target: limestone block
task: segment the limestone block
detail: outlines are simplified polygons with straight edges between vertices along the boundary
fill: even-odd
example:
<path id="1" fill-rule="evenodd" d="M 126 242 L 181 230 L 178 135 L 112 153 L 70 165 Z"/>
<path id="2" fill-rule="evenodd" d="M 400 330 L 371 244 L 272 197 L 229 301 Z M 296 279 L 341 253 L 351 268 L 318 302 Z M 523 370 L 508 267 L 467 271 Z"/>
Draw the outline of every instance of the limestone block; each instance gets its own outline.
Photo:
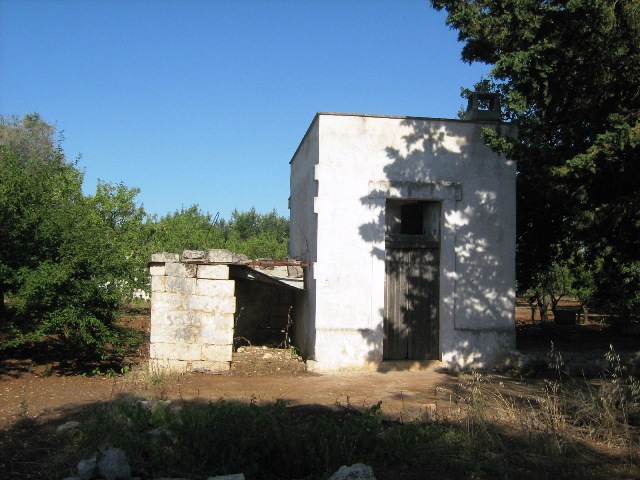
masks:
<path id="1" fill-rule="evenodd" d="M 166 291 L 170 293 L 175 293 L 192 294 L 196 293 L 196 278 L 190 278 L 171 276 L 167 276 L 165 283 L 166 287 Z"/>
<path id="2" fill-rule="evenodd" d="M 198 279 L 197 284 L 196 293 L 197 295 L 214 297 L 224 297 L 233 296 L 235 291 L 235 280 L 220 280 Z"/>
<path id="3" fill-rule="evenodd" d="M 184 250 L 180 256 L 180 262 L 207 261 L 207 251 L 189 250 Z"/>
<path id="4" fill-rule="evenodd" d="M 199 343 L 203 343 L 201 336 L 201 330 L 199 325 L 189 324 L 180 324 L 160 323 L 152 326 L 150 334 L 150 341 L 153 343 L 176 343 L 180 344 Z"/>
<path id="5" fill-rule="evenodd" d="M 201 349 L 202 353 L 202 360 L 208 361 L 225 362 L 230 362 L 232 359 L 232 345 L 231 344 L 227 345 L 202 345 Z"/>
<path id="6" fill-rule="evenodd" d="M 179 360 L 165 359 L 153 358 L 149 360 L 149 369 L 153 372 L 157 372 L 166 370 L 174 372 L 178 372 L 182 373 L 191 371 L 193 362 L 189 361 Z"/>
<path id="7" fill-rule="evenodd" d="M 221 330 L 233 330 L 234 326 L 234 315 L 230 313 L 227 314 L 215 315 L 203 313 L 198 315 L 197 316 L 197 320 L 203 329 L 206 328 L 213 328 Z"/>
<path id="8" fill-rule="evenodd" d="M 225 280 L 229 278 L 229 267 L 226 265 L 198 265 L 197 278 L 210 279 L 221 280 Z"/>
<path id="9" fill-rule="evenodd" d="M 152 262 L 164 263 L 175 262 L 173 263 L 179 262 L 179 254 L 174 253 L 161 252 L 163 253 L 156 253 L 152 254 L 151 261 Z"/>
<path id="10" fill-rule="evenodd" d="M 210 324 L 206 324 L 208 325 L 203 325 L 199 333 L 200 333 L 201 342 L 204 344 L 219 345 L 230 345 L 233 341 L 233 328 L 229 328 L 225 329 L 215 328 L 215 326 Z"/>
<path id="11" fill-rule="evenodd" d="M 184 296 L 176 293 L 158 292 L 154 292 L 151 308 L 153 316 L 154 310 L 160 311 L 163 310 L 177 310 L 182 309 L 183 301 Z"/>
<path id="12" fill-rule="evenodd" d="M 250 258 L 245 255 L 231 252 L 225 249 L 213 249 L 208 251 L 206 261 L 210 263 L 235 264 L 245 264 L 250 262 Z"/>
<path id="13" fill-rule="evenodd" d="M 166 278 L 168 277 L 162 276 L 153 276 L 152 274 L 151 279 L 151 291 L 154 292 L 164 292 L 166 289 Z M 164 271 L 164 266 L 163 269 Z"/>
<path id="14" fill-rule="evenodd" d="M 230 361 L 193 361 L 192 364 L 192 370 L 196 371 L 211 372 L 217 372 L 228 371 L 230 368 Z"/>
<path id="15" fill-rule="evenodd" d="M 192 295 L 186 295 L 184 298 L 184 308 L 187 310 L 199 312 L 213 312 L 217 310 L 218 304 L 217 299 L 211 297 Z"/>
<path id="16" fill-rule="evenodd" d="M 177 310 L 169 308 L 158 308 L 152 305 L 150 318 L 150 324 L 152 329 L 155 325 L 168 324 L 167 317 L 170 313 L 176 312 L 182 310 Z"/>
<path id="17" fill-rule="evenodd" d="M 224 249 L 210 249 L 208 251 L 207 260 L 212 263 L 233 263 L 233 253 L 228 250 Z"/>
<path id="18" fill-rule="evenodd" d="M 153 263 L 149 265 L 150 274 L 152 277 L 155 276 L 163 276 L 166 274 L 165 269 L 165 264 L 163 263 L 159 263 L 153 264 Z"/>
<path id="19" fill-rule="evenodd" d="M 212 297 L 213 299 L 218 301 L 217 308 L 212 312 L 219 315 L 224 314 L 232 314 L 236 312 L 236 297 Z"/>
<path id="20" fill-rule="evenodd" d="M 195 325 L 200 325 L 201 321 L 200 317 L 193 312 L 187 310 L 183 311 L 169 310 L 157 311 L 156 314 L 152 316 L 151 324 L 152 328 L 158 325 L 180 325 L 184 326 Z"/>
<path id="21" fill-rule="evenodd" d="M 236 305 L 236 301 L 235 297 L 215 297 L 192 295 L 184 296 L 184 306 L 185 310 L 198 311 L 213 314 L 225 314 L 229 313 L 231 314 L 235 313 Z"/>
<path id="22" fill-rule="evenodd" d="M 192 361 L 193 360 L 202 360 L 203 348 L 200 344 L 159 343 L 152 343 L 150 346 L 150 358 L 157 359 L 184 360 Z M 228 349 L 232 349 L 230 345 Z M 211 359 L 206 357 L 203 359 Z"/>
<path id="23" fill-rule="evenodd" d="M 197 265 L 180 263 L 166 263 L 165 266 L 165 271 L 167 276 L 180 277 L 185 277 L 189 278 L 191 277 L 195 277 L 197 272 Z"/>

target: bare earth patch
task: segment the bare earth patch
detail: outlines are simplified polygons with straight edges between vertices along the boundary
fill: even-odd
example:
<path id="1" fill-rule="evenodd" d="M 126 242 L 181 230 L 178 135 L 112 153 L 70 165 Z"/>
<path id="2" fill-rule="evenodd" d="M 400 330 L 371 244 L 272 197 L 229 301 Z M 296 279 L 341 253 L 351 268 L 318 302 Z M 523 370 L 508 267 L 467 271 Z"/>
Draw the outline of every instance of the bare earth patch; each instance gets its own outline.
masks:
<path id="1" fill-rule="evenodd" d="M 284 349 L 269 348 L 265 346 L 243 346 L 237 348 L 233 355 L 233 360 L 230 374 L 237 376 L 292 376 L 309 375 L 306 370 L 306 365 L 294 348 Z"/>
<path id="2" fill-rule="evenodd" d="M 82 452 L 67 451 L 56 428 L 68 421 L 87 422 L 96 407 L 112 400 L 124 398 L 166 399 L 177 405 L 183 404 L 202 405 L 220 400 L 261 403 L 282 399 L 306 416 L 344 409 L 366 409 L 382 401 L 382 412 L 387 420 L 406 422 L 444 418 L 465 408 L 464 395 L 458 395 L 461 385 L 472 380 L 473 375 L 458 375 L 443 371 L 437 361 L 420 371 L 357 372 L 321 375 L 307 372 L 304 363 L 293 349 L 278 349 L 255 346 L 239 347 L 234 355 L 231 371 L 221 374 L 162 375 L 149 371 L 146 361 L 147 345 L 143 345 L 124 374 L 116 366 L 71 364 L 46 353 L 56 351 L 45 347 L 0 358 L 0 478 L 63 478 L 62 473 L 81 458 Z M 552 340 L 563 347 L 600 350 L 615 342 L 623 348 L 640 350 L 637 338 L 616 336 L 599 325 L 585 328 L 533 325 L 526 321 L 528 313 L 521 308 L 518 317 L 518 348 L 544 351 Z M 544 380 L 490 373 L 486 378 L 500 390 L 523 396 L 540 392 Z M 600 455 L 602 445 L 591 445 L 588 450 L 599 459 L 605 469 L 619 458 L 614 445 Z M 149 314 L 137 312 L 125 319 L 148 335 Z M 418 476 L 398 476 L 392 472 L 380 472 L 378 478 L 425 478 Z"/>

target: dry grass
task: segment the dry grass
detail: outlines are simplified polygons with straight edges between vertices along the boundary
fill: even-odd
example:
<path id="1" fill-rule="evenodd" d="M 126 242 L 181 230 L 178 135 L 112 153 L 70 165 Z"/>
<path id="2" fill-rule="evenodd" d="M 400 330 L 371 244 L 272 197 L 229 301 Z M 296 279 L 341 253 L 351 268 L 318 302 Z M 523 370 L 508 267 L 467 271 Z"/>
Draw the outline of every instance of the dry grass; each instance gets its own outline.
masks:
<path id="1" fill-rule="evenodd" d="M 448 416 L 447 420 L 456 423 L 466 430 L 467 454 L 480 459 L 489 459 L 504 466 L 503 474 L 510 476 L 518 475 L 524 478 L 546 478 L 551 475 L 561 478 L 637 478 L 640 474 L 640 430 L 637 425 L 640 421 L 640 383 L 637 378 L 627 374 L 617 354 L 612 350 L 606 355 L 612 367 L 597 379 L 575 378 L 563 373 L 561 355 L 556 353 L 553 357 L 556 377 L 542 381 L 539 394 L 516 394 L 502 383 L 494 383 L 489 376 L 474 374 L 452 391 L 459 409 Z"/>

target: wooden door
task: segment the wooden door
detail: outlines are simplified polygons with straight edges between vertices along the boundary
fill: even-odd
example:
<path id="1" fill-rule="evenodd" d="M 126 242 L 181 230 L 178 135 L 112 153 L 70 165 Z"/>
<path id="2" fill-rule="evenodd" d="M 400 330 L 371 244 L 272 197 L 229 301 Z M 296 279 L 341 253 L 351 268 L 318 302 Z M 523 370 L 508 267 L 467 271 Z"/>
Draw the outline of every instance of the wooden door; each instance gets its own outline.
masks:
<path id="1" fill-rule="evenodd" d="M 439 251 L 436 246 L 425 247 L 423 248 L 387 248 L 386 255 L 385 307 L 384 324 L 384 349 L 383 356 L 385 360 L 418 360 L 437 359 L 439 354 L 438 347 L 439 321 L 438 309 L 439 301 L 438 275 L 439 259 Z"/>
<path id="2" fill-rule="evenodd" d="M 439 259 L 440 237 L 440 212 L 441 206 L 438 202 L 409 200 L 388 200 L 386 205 L 385 280 L 385 299 L 383 356 L 384 360 L 423 360 L 439 358 Z"/>

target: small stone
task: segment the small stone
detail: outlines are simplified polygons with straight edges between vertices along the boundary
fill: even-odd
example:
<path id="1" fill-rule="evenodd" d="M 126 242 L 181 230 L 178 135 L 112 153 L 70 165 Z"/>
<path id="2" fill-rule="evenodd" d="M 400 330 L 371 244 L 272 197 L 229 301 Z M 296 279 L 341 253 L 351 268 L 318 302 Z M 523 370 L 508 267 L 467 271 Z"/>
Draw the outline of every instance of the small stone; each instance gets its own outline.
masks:
<path id="1" fill-rule="evenodd" d="M 210 477 L 206 480 L 245 480 L 245 477 L 243 473 L 238 473 L 240 474 L 223 475 L 223 476 Z"/>
<path id="2" fill-rule="evenodd" d="M 329 480 L 376 480 L 372 468 L 366 465 L 357 463 L 350 466 L 341 466 L 339 470 L 330 477 Z"/>
<path id="3" fill-rule="evenodd" d="M 303 271 L 302 267 L 298 266 L 288 266 L 287 269 L 287 276 L 293 278 L 302 278 L 303 276 Z"/>
<path id="4" fill-rule="evenodd" d="M 97 464 L 97 458 L 95 454 L 88 459 L 84 459 L 79 462 L 77 466 L 79 476 L 80 480 L 90 480 L 95 477 L 98 471 Z"/>
<path id="5" fill-rule="evenodd" d="M 153 437 L 157 437 L 164 436 L 171 437 L 173 436 L 172 432 L 168 429 L 162 427 L 158 427 L 158 428 L 148 431 L 147 434 Z"/>
<path id="6" fill-rule="evenodd" d="M 262 358 L 266 360 L 270 359 L 274 356 L 270 353 L 266 353 Z"/>
<path id="7" fill-rule="evenodd" d="M 60 434 L 75 430 L 80 424 L 79 422 L 75 421 L 69 421 L 59 426 L 58 426 L 56 430 L 56 434 Z"/>
<path id="8" fill-rule="evenodd" d="M 104 452 L 98 462 L 98 469 L 100 476 L 106 480 L 117 480 L 128 479 L 131 475 L 131 470 L 125 453 L 123 450 L 116 448 L 110 448 Z"/>

